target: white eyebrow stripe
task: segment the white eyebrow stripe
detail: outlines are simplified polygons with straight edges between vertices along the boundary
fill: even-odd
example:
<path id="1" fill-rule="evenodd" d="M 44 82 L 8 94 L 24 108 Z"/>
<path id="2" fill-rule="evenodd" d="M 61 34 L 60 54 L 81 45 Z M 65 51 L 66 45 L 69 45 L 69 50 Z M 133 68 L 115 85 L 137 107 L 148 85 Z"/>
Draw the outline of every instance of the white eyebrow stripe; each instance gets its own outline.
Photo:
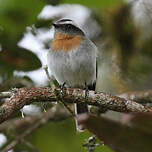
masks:
<path id="1" fill-rule="evenodd" d="M 56 23 L 61 24 L 70 24 L 75 25 L 73 21 L 60 21 L 62 22 L 59 21 Z"/>

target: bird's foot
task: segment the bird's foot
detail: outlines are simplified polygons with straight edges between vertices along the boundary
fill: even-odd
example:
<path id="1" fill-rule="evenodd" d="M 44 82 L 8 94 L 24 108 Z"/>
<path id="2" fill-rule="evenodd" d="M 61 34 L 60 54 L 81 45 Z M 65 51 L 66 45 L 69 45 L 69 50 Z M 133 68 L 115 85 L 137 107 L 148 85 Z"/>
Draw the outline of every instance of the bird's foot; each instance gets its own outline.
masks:
<path id="1" fill-rule="evenodd" d="M 75 117 L 75 115 L 71 109 L 69 107 L 64 101 L 63 98 L 66 94 L 66 86 L 65 88 L 66 83 L 65 82 L 61 85 L 60 86 L 62 99 L 60 100 L 61 102 L 64 106 L 71 114 L 71 115 Z"/>
<path id="2" fill-rule="evenodd" d="M 65 81 L 61 86 L 60 84 L 61 92 L 62 96 L 65 96 L 66 92 L 66 90 L 65 83 L 66 85 Z"/>
<path id="3" fill-rule="evenodd" d="M 86 82 L 85 85 L 85 98 L 87 99 L 89 96 L 89 90 Z"/>

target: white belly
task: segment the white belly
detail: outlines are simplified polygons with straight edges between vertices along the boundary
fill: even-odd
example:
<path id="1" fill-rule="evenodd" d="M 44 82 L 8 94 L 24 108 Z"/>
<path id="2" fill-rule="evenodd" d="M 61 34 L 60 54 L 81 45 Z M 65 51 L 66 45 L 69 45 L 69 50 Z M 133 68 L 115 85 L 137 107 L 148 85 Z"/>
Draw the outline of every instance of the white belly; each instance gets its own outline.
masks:
<path id="1" fill-rule="evenodd" d="M 78 49 L 80 50 L 69 51 L 71 52 L 59 51 L 54 51 L 50 50 L 50 51 L 48 54 L 48 66 L 50 69 L 51 73 L 59 83 L 60 84 L 67 83 L 65 84 L 69 87 L 75 87 L 82 88 L 85 86 L 85 82 L 88 85 L 92 84 L 95 82 L 96 78 L 96 55 L 94 51 L 93 50 L 89 50 L 89 51 Z"/>

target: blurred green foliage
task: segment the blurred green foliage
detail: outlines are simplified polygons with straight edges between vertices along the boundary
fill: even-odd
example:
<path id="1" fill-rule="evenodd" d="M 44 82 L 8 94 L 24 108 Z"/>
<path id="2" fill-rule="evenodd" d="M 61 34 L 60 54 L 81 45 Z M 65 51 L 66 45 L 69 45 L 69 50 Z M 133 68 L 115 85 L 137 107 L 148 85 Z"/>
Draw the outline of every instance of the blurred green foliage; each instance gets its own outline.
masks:
<path id="1" fill-rule="evenodd" d="M 40 13 L 41 9 L 43 8 L 45 3 L 43 1 L 39 0 L 31 0 L 33 1 L 27 0 L 25 2 L 25 0 L 21 2 L 20 0 L 1 0 L 0 3 L 0 15 L 1 25 L 4 31 L 5 31 L 9 34 L 9 38 L 11 35 L 13 39 L 19 35 L 23 34 L 27 26 L 30 26 L 36 22 L 38 13 Z"/>
<path id="2" fill-rule="evenodd" d="M 74 152 L 80 151 L 81 152 L 86 152 L 87 150 L 81 145 L 86 141 L 84 140 L 88 138 L 93 135 L 87 131 L 80 133 L 77 132 L 75 127 L 75 123 L 73 119 L 68 119 L 70 120 L 66 120 L 59 122 L 50 122 L 46 125 L 41 128 L 38 129 L 29 136 L 26 140 L 31 142 L 35 147 L 41 151 L 46 152 L 54 151 L 71 152 L 71 151 Z M 95 152 L 113 152 L 106 146 L 102 146 L 102 145 L 98 147 Z M 29 148 L 22 144 L 20 145 L 18 145 L 15 150 L 18 151 L 23 150 L 27 150 L 28 148 L 28 152 L 33 152 L 33 150 Z"/>
<path id="3" fill-rule="evenodd" d="M 34 27 L 35 29 L 32 34 L 37 34 L 37 29 L 42 28 L 49 29 L 52 21 L 51 19 L 46 20 L 38 19 L 38 15 L 47 3 L 55 5 L 58 4 L 80 4 L 93 9 L 96 13 L 96 17 L 102 30 L 102 33 L 96 42 L 98 45 L 103 57 L 99 64 L 104 62 L 101 72 L 101 79 L 99 75 L 98 85 L 100 90 L 115 93 L 136 89 L 147 89 L 151 88 L 152 70 L 152 38 L 146 39 L 142 38 L 142 33 L 133 20 L 131 16 L 131 9 L 130 5 L 126 5 L 123 0 L 52 0 L 0 0 L 0 90 L 3 91 L 7 90 L 13 87 L 30 87 L 35 85 L 29 77 L 14 77 L 14 71 L 24 71 L 26 72 L 38 69 L 42 67 L 40 60 L 37 55 L 29 50 L 18 47 L 18 43 L 24 36 L 27 27 Z M 27 139 L 41 151 L 46 152 L 54 151 L 71 152 L 81 151 L 82 152 L 88 151 L 82 147 L 85 139 L 92 135 L 86 131 L 80 134 L 76 132 L 74 120 L 68 120 L 56 123 L 50 122 L 46 125 L 32 133 Z M 34 151 L 22 144 L 17 146 L 16 151 L 20 151 L 25 150 L 33 152 Z M 112 152 L 107 146 L 97 147 L 96 152 Z M 9 141 L 13 138 L 11 137 Z"/>
<path id="4" fill-rule="evenodd" d="M 37 19 L 37 15 L 39 14 L 45 3 L 40 0 L 34 0 L 32 1 L 28 0 L 24 1 L 16 0 L 1 0 L 0 3 L 0 42 L 2 49 L 0 53 L 0 72 L 2 75 L 6 75 L 10 76 L 12 75 L 14 70 L 29 71 L 34 70 L 41 67 L 41 65 L 40 61 L 35 54 L 32 53 L 32 52 L 22 48 L 18 47 L 17 44 L 21 38 L 22 38 L 27 26 L 30 26 L 35 23 Z M 33 5 L 35 7 L 30 7 Z"/>
<path id="5" fill-rule="evenodd" d="M 64 0 L 63 3 L 74 4 L 79 4 L 84 5 L 90 7 L 103 8 L 107 8 L 112 7 L 116 5 L 120 5 L 120 3 L 124 2 L 121 0 L 82 0 L 84 1 L 80 0 Z"/>

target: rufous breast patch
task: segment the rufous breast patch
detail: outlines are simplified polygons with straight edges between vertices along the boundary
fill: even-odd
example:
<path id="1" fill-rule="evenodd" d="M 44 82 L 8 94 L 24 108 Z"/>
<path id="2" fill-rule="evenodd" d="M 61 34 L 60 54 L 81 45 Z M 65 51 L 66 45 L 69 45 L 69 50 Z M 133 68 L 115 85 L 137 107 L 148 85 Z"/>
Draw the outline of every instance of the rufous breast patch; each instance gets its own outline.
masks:
<path id="1" fill-rule="evenodd" d="M 75 49 L 79 46 L 83 39 L 83 37 L 78 35 L 79 36 L 71 36 L 67 34 L 57 33 L 59 34 L 56 34 L 53 41 L 51 46 L 54 51 L 64 51 L 62 50 L 67 51 L 71 51 Z"/>

